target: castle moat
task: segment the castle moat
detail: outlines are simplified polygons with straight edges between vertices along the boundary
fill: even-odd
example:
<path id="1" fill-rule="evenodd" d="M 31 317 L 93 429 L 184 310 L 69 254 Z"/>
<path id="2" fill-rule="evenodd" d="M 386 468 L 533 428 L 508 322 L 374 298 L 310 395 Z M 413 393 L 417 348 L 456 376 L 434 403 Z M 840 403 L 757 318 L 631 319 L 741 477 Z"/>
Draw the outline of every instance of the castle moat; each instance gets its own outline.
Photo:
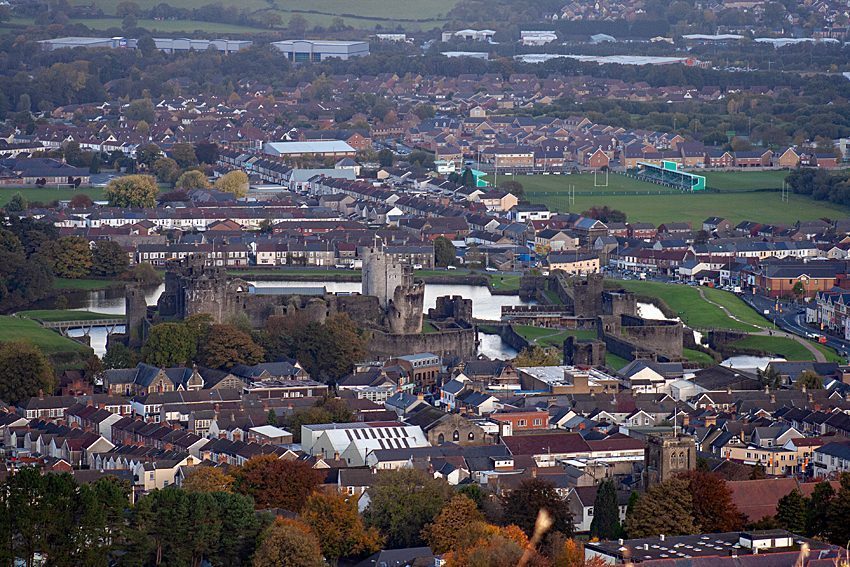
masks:
<path id="1" fill-rule="evenodd" d="M 502 306 L 530 305 L 532 302 L 520 299 L 518 295 L 493 295 L 487 286 L 481 285 L 453 284 L 425 284 L 424 303 L 424 312 L 436 306 L 436 297 L 451 295 L 459 295 L 473 301 L 473 316 L 478 319 L 499 320 Z M 125 297 L 123 288 L 110 289 L 86 292 L 73 292 L 66 294 L 69 309 L 86 310 L 118 315 L 125 315 Z M 283 294 L 287 288 L 324 288 L 330 293 L 348 294 L 361 292 L 360 282 L 351 282 L 288 280 L 253 281 L 246 278 L 260 293 L 275 293 L 279 288 Z M 497 336 L 481 336 L 481 342 L 478 352 L 489 357 L 509 358 L 515 355 L 516 351 L 506 344 Z M 105 352 L 106 336 L 106 329 L 94 329 L 91 334 L 91 345 L 97 354 L 101 355 Z M 164 290 L 164 284 L 144 289 L 146 303 L 154 306 Z"/>

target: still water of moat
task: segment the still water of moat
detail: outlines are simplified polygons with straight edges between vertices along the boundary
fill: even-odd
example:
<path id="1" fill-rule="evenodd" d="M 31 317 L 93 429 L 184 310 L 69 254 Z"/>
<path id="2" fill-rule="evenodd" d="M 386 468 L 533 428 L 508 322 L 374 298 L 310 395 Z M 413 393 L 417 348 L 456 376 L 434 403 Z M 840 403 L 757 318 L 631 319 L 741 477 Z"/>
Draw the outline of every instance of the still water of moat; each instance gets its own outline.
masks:
<path id="1" fill-rule="evenodd" d="M 425 311 L 435 306 L 437 297 L 447 295 L 459 295 L 473 300 L 473 316 L 479 319 L 499 320 L 502 306 L 530 304 L 520 299 L 517 295 L 493 295 L 486 286 L 441 284 L 426 284 L 424 306 Z M 125 310 L 123 289 L 119 288 L 88 292 L 72 292 L 67 295 L 70 308 L 119 315 L 123 315 Z M 277 288 L 282 289 L 296 287 L 325 287 L 329 293 L 351 293 L 360 291 L 360 282 L 294 281 L 280 280 L 270 281 L 249 282 L 259 288 Z M 517 352 L 502 341 L 500 337 L 481 333 L 480 340 L 479 353 L 492 358 L 512 358 Z M 91 345 L 97 354 L 101 355 L 105 352 L 106 336 L 106 329 L 94 329 L 91 334 Z M 164 284 L 146 289 L 146 300 L 149 305 L 154 305 L 164 289 Z M 71 333 L 81 335 L 82 331 Z"/>

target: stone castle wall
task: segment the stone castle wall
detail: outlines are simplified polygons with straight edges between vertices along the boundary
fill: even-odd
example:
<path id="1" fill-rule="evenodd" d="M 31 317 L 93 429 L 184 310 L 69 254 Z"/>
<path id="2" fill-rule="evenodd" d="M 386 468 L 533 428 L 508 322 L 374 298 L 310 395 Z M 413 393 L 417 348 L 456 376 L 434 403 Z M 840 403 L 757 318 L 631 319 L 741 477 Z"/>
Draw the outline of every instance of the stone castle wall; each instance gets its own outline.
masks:
<path id="1" fill-rule="evenodd" d="M 477 334 L 474 328 L 466 329 L 452 329 L 443 331 L 439 333 L 409 334 L 405 335 L 388 333 L 380 331 L 372 331 L 372 337 L 368 346 L 371 355 L 379 359 L 385 359 L 405 353 L 414 353 L 429 352 L 439 356 L 444 359 L 455 358 L 467 359 L 474 358 L 477 346 Z"/>

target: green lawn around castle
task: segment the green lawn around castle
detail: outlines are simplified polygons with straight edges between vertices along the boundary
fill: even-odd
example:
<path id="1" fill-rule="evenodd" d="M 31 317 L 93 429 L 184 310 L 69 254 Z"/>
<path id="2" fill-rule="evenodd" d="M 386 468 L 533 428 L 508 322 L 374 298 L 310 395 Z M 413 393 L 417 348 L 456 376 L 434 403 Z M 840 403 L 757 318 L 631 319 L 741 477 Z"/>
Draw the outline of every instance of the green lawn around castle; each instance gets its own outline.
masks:
<path id="1" fill-rule="evenodd" d="M 623 288 L 636 294 L 643 300 L 651 300 L 656 303 L 661 302 L 687 325 L 695 329 L 728 329 L 755 332 L 758 326 L 768 324 L 765 320 L 738 297 L 729 292 L 704 288 L 711 300 L 724 306 L 734 315 L 745 322 L 741 322 L 731 318 L 719 307 L 702 298 L 697 288 L 686 285 L 634 280 L 626 281 L 617 280 L 611 282 L 608 286 Z"/>
<path id="2" fill-rule="evenodd" d="M 62 353 L 83 353 L 90 352 L 89 348 L 82 344 L 65 337 L 54 331 L 41 327 L 36 321 L 27 318 L 10 316 L 0 316 L 0 342 L 24 341 L 32 343 L 41 349 L 47 355 Z"/>
<path id="3" fill-rule="evenodd" d="M 729 347 L 751 350 L 778 356 L 790 361 L 814 361 L 815 357 L 807 348 L 794 339 L 774 336 L 748 336 L 743 339 L 730 343 Z M 835 362 L 844 363 L 844 361 L 833 349 L 817 343 L 810 341 L 808 343 L 824 354 L 828 362 Z"/>
<path id="4" fill-rule="evenodd" d="M 735 223 L 745 220 L 790 224 L 800 220 L 809 220 L 823 217 L 838 218 L 850 216 L 850 208 L 812 199 L 806 196 L 790 194 L 787 202 L 782 202 L 781 189 L 787 171 L 729 172 L 705 172 L 708 187 L 720 192 L 683 193 L 658 185 L 633 179 L 620 174 L 609 174 L 607 187 L 594 186 L 594 174 L 507 176 L 499 175 L 499 181 L 514 180 L 523 184 L 526 197 L 531 202 L 544 204 L 555 210 L 580 213 L 594 206 L 606 206 L 626 212 L 628 220 L 656 223 L 688 221 L 697 230 L 705 218 L 717 215 Z M 596 185 L 604 184 L 604 175 L 596 174 Z M 574 186 L 575 195 L 573 204 L 569 200 L 570 186 Z"/>

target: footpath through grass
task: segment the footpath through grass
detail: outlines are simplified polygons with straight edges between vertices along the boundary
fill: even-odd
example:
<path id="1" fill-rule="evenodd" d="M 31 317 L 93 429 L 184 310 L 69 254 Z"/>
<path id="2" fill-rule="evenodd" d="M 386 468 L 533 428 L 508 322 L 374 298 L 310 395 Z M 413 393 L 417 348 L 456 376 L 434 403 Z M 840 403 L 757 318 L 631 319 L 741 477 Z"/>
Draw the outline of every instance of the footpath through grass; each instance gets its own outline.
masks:
<path id="1" fill-rule="evenodd" d="M 0 342 L 22 341 L 34 343 L 48 355 L 67 352 L 74 353 L 85 353 L 91 351 L 88 347 L 65 337 L 56 332 L 42 327 L 34 320 L 20 317 L 6 316 L 0 316 Z"/>
<path id="2" fill-rule="evenodd" d="M 711 295 L 712 300 L 721 304 L 737 317 L 749 323 L 742 323 L 731 318 L 719 307 L 703 299 L 696 287 L 678 284 L 634 280 L 626 281 L 616 280 L 616 285 L 633 292 L 645 299 L 659 299 L 687 325 L 695 329 L 727 329 L 747 331 L 756 331 L 760 316 L 733 294 L 717 290 L 709 290 L 717 293 Z"/>

